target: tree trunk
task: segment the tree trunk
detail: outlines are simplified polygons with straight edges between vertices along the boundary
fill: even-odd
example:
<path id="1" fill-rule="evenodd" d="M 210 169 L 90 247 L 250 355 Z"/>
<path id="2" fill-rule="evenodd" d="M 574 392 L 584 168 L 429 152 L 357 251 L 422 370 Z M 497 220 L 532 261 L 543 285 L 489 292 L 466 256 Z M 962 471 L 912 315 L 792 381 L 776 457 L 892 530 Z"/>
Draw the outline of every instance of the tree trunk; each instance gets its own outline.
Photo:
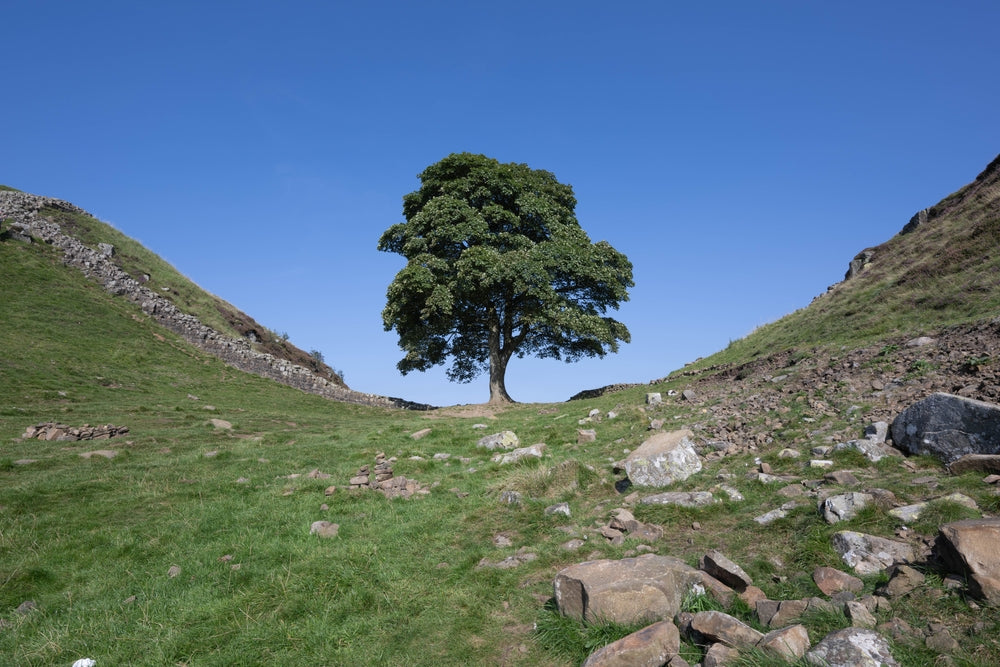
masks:
<path id="1" fill-rule="evenodd" d="M 505 374 L 507 365 L 512 353 L 511 349 L 504 350 L 501 346 L 502 341 L 499 321 L 494 317 L 490 323 L 489 342 L 489 358 L 490 362 L 489 375 L 490 396 L 489 403 L 494 405 L 501 404 L 508 404 L 516 402 L 508 395 L 505 386 Z"/>

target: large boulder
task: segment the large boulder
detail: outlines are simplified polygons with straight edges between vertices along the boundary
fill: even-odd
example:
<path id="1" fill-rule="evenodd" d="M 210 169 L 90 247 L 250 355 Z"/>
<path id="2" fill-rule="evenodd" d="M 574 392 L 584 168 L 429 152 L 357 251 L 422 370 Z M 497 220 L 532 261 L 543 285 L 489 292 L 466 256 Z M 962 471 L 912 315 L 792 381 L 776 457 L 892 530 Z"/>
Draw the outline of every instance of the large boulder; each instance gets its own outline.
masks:
<path id="1" fill-rule="evenodd" d="M 1000 454 L 1000 406 L 985 402 L 944 393 L 936 393 L 909 406 L 892 423 L 892 438 L 896 447 L 911 454 L 932 455 L 949 464 L 967 454 Z"/>
<path id="2" fill-rule="evenodd" d="M 938 539 L 935 544 L 935 551 L 947 568 L 954 572 L 967 576 L 971 593 L 994 606 L 1000 606 L 1000 519 L 969 519 L 946 524 L 940 527 Z"/>
<path id="3" fill-rule="evenodd" d="M 556 604 L 563 615 L 589 622 L 601 620 L 630 624 L 646 621 L 653 622 L 672 618 L 679 612 L 682 601 L 700 580 L 697 571 L 679 559 L 650 553 L 636 558 L 588 561 L 565 568 L 556 575 L 554 589 Z"/>
<path id="4" fill-rule="evenodd" d="M 693 433 L 689 430 L 656 433 L 645 441 L 624 460 L 623 466 L 631 482 L 637 486 L 666 487 L 683 480 L 701 470 L 702 465 L 692 443 Z"/>

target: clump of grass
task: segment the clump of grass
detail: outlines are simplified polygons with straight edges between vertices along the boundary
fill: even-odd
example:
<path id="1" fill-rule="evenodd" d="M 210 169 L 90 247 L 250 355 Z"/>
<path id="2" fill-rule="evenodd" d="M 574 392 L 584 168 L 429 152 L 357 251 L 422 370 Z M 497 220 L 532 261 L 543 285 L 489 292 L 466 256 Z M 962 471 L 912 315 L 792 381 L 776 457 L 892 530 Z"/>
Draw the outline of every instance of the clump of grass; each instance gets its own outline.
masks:
<path id="1" fill-rule="evenodd" d="M 534 636 L 541 646 L 552 653 L 576 664 L 583 662 L 591 653 L 604 646 L 646 627 L 649 623 L 623 624 L 611 622 L 602 622 L 586 623 L 565 616 L 558 612 L 553 603 L 545 607 L 535 624 Z"/>
<path id="2" fill-rule="evenodd" d="M 921 512 L 919 518 L 913 522 L 911 527 L 920 534 L 932 535 L 937 533 L 939 527 L 944 524 L 960 520 L 980 517 L 980 512 L 955 501 L 940 499 L 929 502 L 927 507 Z"/>

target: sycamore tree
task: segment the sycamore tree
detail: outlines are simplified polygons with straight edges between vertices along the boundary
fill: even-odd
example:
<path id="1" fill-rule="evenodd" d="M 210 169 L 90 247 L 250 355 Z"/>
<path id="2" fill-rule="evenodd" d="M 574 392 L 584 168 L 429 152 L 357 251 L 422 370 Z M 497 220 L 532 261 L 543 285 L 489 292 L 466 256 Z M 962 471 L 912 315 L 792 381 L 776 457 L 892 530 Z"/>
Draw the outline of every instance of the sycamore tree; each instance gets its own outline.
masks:
<path id="1" fill-rule="evenodd" d="M 628 288 L 633 286 L 631 262 L 604 240 L 593 244 L 574 216 L 576 201 L 571 187 L 557 181 L 552 173 L 515 163 L 504 164 L 483 155 L 453 153 L 420 173 L 421 187 L 403 198 L 404 222 L 392 226 L 379 238 L 378 250 L 401 254 L 408 262 L 387 288 L 387 304 L 382 314 L 386 331 L 396 329 L 404 356 L 396 366 L 404 374 L 453 361 L 446 374 L 452 381 L 467 382 L 484 372 L 489 372 L 490 403 L 513 402 L 504 385 L 509 359 L 528 355 L 572 361 L 618 351 L 619 342 L 629 342 L 630 334 L 625 325 L 604 314 L 628 299 Z"/>

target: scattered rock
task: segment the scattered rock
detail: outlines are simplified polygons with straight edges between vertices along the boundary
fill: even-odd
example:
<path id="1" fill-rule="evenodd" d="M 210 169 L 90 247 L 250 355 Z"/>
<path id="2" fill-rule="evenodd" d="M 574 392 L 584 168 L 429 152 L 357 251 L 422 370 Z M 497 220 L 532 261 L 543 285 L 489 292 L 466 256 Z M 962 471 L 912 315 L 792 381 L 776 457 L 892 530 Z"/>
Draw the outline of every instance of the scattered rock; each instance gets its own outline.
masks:
<path id="1" fill-rule="evenodd" d="M 110 460 L 117 456 L 118 452 L 114 450 L 93 450 L 95 451 L 84 452 L 79 454 L 80 458 L 89 459 L 95 456 L 102 457 Z"/>
<path id="2" fill-rule="evenodd" d="M 558 514 L 568 517 L 572 516 L 569 504 L 566 502 L 562 502 L 545 508 L 544 513 L 545 515 L 550 516 Z"/>
<path id="3" fill-rule="evenodd" d="M 954 475 L 960 475 L 969 472 L 994 473 L 1000 473 L 1000 454 L 967 454 L 962 456 L 948 465 L 949 472 Z"/>
<path id="4" fill-rule="evenodd" d="M 583 667 L 660 667 L 677 655 L 680 647 L 680 636 L 677 627 L 670 621 L 660 621 L 605 646 L 589 656 L 583 663 Z"/>
<path id="5" fill-rule="evenodd" d="M 482 437 L 477 443 L 477 447 L 481 447 L 491 451 L 498 449 L 509 450 L 517 448 L 520 442 L 517 436 L 514 432 L 508 430 Z"/>
<path id="6" fill-rule="evenodd" d="M 657 504 L 662 505 L 675 504 L 687 507 L 703 507 L 711 504 L 715 502 L 714 496 L 709 492 L 664 492 L 659 494 L 643 497 L 639 502 L 642 504 Z"/>
<path id="7" fill-rule="evenodd" d="M 720 642 L 734 648 L 747 648 L 754 647 L 763 638 L 763 634 L 731 616 L 720 611 L 704 611 L 695 613 L 691 621 L 691 629 L 713 642 Z"/>
<path id="8" fill-rule="evenodd" d="M 656 433 L 645 441 L 635 450 L 628 455 L 621 466 L 626 472 L 631 483 L 639 486 L 662 487 L 669 486 L 675 482 L 684 480 L 703 468 L 692 441 L 693 433 L 688 430 Z"/>
<path id="9" fill-rule="evenodd" d="M 883 588 L 881 592 L 889 598 L 899 598 L 909 593 L 922 585 L 925 580 L 925 576 L 921 573 L 912 567 L 907 565 L 898 565 L 890 569 L 890 580 Z"/>
<path id="10" fill-rule="evenodd" d="M 168 578 L 174 578 L 181 574 L 182 569 L 178 566 L 174 565 L 168 569 L 167 574 Z"/>
<path id="11" fill-rule="evenodd" d="M 322 538 L 332 538 L 337 536 L 339 531 L 339 526 L 338 524 L 323 520 L 324 521 L 317 521 L 312 523 L 309 532 L 312 536 L 314 534 Z"/>
<path id="12" fill-rule="evenodd" d="M 518 448 L 505 453 L 496 455 L 491 459 L 501 465 L 517 462 L 527 458 L 542 458 L 546 447 L 545 443 L 538 443 L 528 447 Z"/>
<path id="13" fill-rule="evenodd" d="M 859 511 L 874 501 L 874 497 L 869 493 L 851 492 L 846 494 L 842 494 L 829 497 L 819 503 L 819 510 L 827 523 L 831 524 L 854 518 Z"/>
<path id="14" fill-rule="evenodd" d="M 738 592 L 742 592 L 753 584 L 751 577 L 739 566 L 720 552 L 712 549 L 699 559 L 699 568 Z"/>
<path id="15" fill-rule="evenodd" d="M 860 628 L 847 628 L 830 633 L 805 655 L 808 663 L 825 667 L 899 667 L 899 663 L 892 656 L 888 642 L 880 635 L 873 630 Z"/>
<path id="16" fill-rule="evenodd" d="M 658 405 L 662 403 L 662 395 L 658 392 L 650 392 L 646 394 L 646 404 L 652 406 Z"/>
<path id="17" fill-rule="evenodd" d="M 684 598 L 700 580 L 696 571 L 679 559 L 651 554 L 619 560 L 594 560 L 573 565 L 558 572 L 554 582 L 555 599 L 560 612 L 569 617 L 591 622 L 601 619 L 626 624 L 646 620 L 651 622 L 673 618 L 679 611 Z"/>
<path id="18" fill-rule="evenodd" d="M 860 593 L 863 589 L 864 585 L 862 580 L 849 574 L 836 569 L 828 567 L 819 567 L 814 570 L 812 577 L 818 588 L 825 594 L 829 596 L 842 591 L 849 591 L 855 593 Z"/>
<path id="19" fill-rule="evenodd" d="M 414 440 L 418 440 L 424 438 L 432 432 L 432 428 L 424 428 L 410 434 L 410 437 Z"/>
<path id="20" fill-rule="evenodd" d="M 970 519 L 946 524 L 940 527 L 939 534 L 934 547 L 935 552 L 948 570 L 967 577 L 971 594 L 993 606 L 1000 606 L 1000 523 L 1000 519 Z"/>
<path id="21" fill-rule="evenodd" d="M 209 424 L 213 426 L 215 429 L 222 430 L 231 430 L 233 427 L 232 423 L 222 419 L 214 418 L 209 420 Z"/>
<path id="22" fill-rule="evenodd" d="M 763 636 L 756 646 L 765 652 L 785 659 L 789 661 L 795 661 L 802 658 L 811 645 L 805 626 L 798 624 L 771 631 Z"/>
<path id="23" fill-rule="evenodd" d="M 577 444 L 583 444 L 596 441 L 597 435 L 595 429 L 577 429 Z"/>
<path id="24" fill-rule="evenodd" d="M 956 503 L 964 506 L 970 509 L 979 510 L 975 500 L 961 493 L 954 493 L 937 499 L 891 509 L 888 513 L 892 516 L 906 523 L 912 522 L 918 519 L 921 514 L 933 503 L 944 501 Z"/>
<path id="25" fill-rule="evenodd" d="M 109 439 L 125 435 L 130 432 L 129 427 L 109 424 L 94 426 L 87 424 L 77 427 L 73 427 L 55 422 L 43 422 L 27 427 L 21 437 L 26 440 L 33 439 L 48 441 L 72 441 Z"/>
<path id="26" fill-rule="evenodd" d="M 905 543 L 852 531 L 839 531 L 833 535 L 832 540 L 834 550 L 841 555 L 842 559 L 858 573 L 863 575 L 879 573 L 894 564 L 911 562 L 914 557 L 913 549 Z"/>

